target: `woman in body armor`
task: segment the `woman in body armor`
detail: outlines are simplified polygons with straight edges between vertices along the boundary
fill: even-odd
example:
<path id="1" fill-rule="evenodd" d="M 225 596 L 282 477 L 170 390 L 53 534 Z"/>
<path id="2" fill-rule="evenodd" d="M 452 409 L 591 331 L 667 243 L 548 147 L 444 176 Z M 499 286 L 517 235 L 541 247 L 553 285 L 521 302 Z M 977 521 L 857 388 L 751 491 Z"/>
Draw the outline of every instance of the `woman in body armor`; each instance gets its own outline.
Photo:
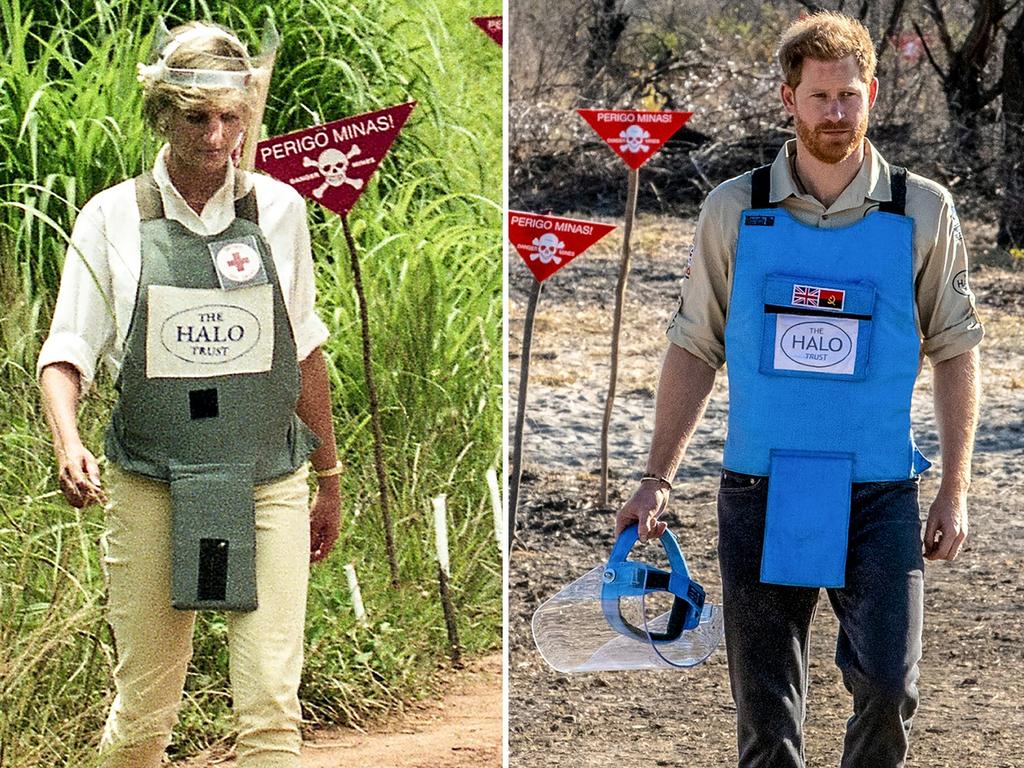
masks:
<path id="1" fill-rule="evenodd" d="M 140 67 L 145 119 L 166 142 L 151 171 L 98 193 L 83 207 L 74 228 L 49 336 L 40 353 L 38 371 L 54 442 L 61 488 L 71 505 L 106 504 L 106 530 L 101 542 L 117 661 L 114 672 L 116 695 L 100 742 L 105 766 L 157 768 L 176 720 L 191 651 L 195 609 L 226 609 L 233 705 L 238 719 L 239 768 L 294 768 L 299 765 L 301 715 L 298 697 L 309 564 L 327 556 L 337 536 L 339 516 L 338 468 L 326 371 L 320 347 L 329 334 L 314 312 L 313 270 L 304 202 L 288 185 L 234 167 L 247 133 L 256 136 L 274 51 L 251 58 L 236 36 L 220 27 L 194 22 L 157 36 L 154 61 Z M 79 437 L 75 406 L 93 381 L 100 358 L 116 378 L 117 399 L 103 445 L 108 463 L 102 485 L 98 462 Z M 311 507 L 307 482 L 310 462 L 317 476 L 318 492 Z"/>

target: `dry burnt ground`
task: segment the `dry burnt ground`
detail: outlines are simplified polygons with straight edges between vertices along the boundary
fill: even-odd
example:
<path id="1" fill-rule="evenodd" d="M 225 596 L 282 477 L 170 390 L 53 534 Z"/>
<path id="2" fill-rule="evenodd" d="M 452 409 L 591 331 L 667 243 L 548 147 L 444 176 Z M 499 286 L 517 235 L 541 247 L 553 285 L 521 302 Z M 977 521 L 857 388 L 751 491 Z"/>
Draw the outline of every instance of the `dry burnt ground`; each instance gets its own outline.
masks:
<path id="1" fill-rule="evenodd" d="M 601 561 L 610 549 L 612 513 L 595 509 L 601 411 L 608 378 L 608 352 L 619 241 L 616 233 L 550 280 L 543 293 L 534 336 L 525 445 L 526 472 L 520 497 L 519 532 L 510 565 L 509 755 L 511 768 L 551 766 L 724 766 L 735 764 L 734 715 L 723 649 L 695 671 L 564 675 L 547 668 L 534 649 L 528 621 L 541 601 Z M 974 463 L 970 538 L 956 562 L 927 565 L 926 614 L 920 709 L 915 720 L 908 766 L 984 768 L 1024 767 L 1024 611 L 1022 469 L 1024 465 L 1024 273 L 993 256 L 976 260 L 971 279 L 987 329 L 983 353 L 985 391 Z M 693 226 L 664 217 L 643 217 L 638 221 L 621 346 L 620 379 L 613 423 L 611 505 L 621 504 L 646 453 L 665 324 L 677 300 L 677 285 Z M 724 376 L 720 376 L 709 408 L 681 470 L 668 516 L 696 575 L 713 599 L 721 597 L 716 558 L 715 491 L 727 403 Z M 833 662 L 836 620 L 824 599 L 812 628 L 812 675 L 806 729 L 808 766 L 839 765 L 843 728 L 852 704 Z M 516 394 L 528 272 L 517 262 L 511 270 L 511 394 Z M 914 398 L 918 440 L 926 454 L 936 458 L 939 447 L 932 414 L 930 369 L 926 365 Z M 935 470 L 922 481 L 922 503 L 926 505 L 938 486 Z M 989 228 L 964 226 L 970 242 L 991 241 Z"/>

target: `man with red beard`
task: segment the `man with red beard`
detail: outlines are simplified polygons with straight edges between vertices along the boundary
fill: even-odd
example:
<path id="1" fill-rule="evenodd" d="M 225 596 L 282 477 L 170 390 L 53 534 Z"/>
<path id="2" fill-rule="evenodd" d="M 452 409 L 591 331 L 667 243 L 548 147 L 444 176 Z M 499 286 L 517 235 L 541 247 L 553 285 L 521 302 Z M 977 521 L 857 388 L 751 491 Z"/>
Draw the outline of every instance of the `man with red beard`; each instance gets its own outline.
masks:
<path id="1" fill-rule="evenodd" d="M 865 136 L 877 91 L 874 46 L 860 22 L 836 13 L 818 13 L 796 22 L 783 34 L 779 52 L 782 104 L 795 121 L 796 135 L 769 165 L 725 182 L 710 194 L 701 210 L 659 383 L 652 446 L 638 489 L 617 515 L 616 533 L 637 522 L 642 541 L 660 535 L 675 473 L 710 395 L 718 369 L 728 362 L 729 420 L 718 499 L 719 553 L 730 680 L 737 713 L 739 764 L 744 767 L 797 768 L 804 766 L 803 725 L 808 677 L 809 629 L 821 588 L 825 588 L 840 625 L 835 658 L 854 703 L 845 738 L 843 766 L 903 767 L 916 704 L 921 650 L 924 560 L 955 560 L 968 532 L 967 497 L 980 386 L 977 346 L 984 335 L 967 281 L 967 252 L 950 193 L 942 186 L 886 162 Z M 930 466 L 913 441 L 910 424 L 911 393 L 925 355 L 932 365 L 935 412 L 942 458 L 941 481 L 921 536 L 917 477 Z"/>

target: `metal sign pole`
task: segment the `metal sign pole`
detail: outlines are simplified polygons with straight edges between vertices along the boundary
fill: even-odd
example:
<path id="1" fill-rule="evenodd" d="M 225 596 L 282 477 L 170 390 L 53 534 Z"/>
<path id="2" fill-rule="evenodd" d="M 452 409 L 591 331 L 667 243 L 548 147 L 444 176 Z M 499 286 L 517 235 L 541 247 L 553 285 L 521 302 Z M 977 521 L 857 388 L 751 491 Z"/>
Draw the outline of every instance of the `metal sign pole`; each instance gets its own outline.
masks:
<path id="1" fill-rule="evenodd" d="M 535 279 L 528 302 L 524 325 L 516 419 L 514 434 L 512 465 L 512 474 L 509 484 L 509 500 L 508 523 L 506 534 L 507 547 L 510 552 L 515 534 L 516 515 L 522 468 L 522 447 L 529 372 L 530 354 L 535 314 L 543 283 Z"/>
<path id="2" fill-rule="evenodd" d="M 615 398 L 618 366 L 618 348 L 626 285 L 630 263 L 630 240 L 636 209 L 638 193 L 638 169 L 631 168 L 628 173 L 628 182 L 622 253 L 616 293 L 611 350 L 611 364 L 609 388 L 603 416 L 601 439 L 601 462 L 599 506 L 603 508 L 607 507 L 608 451 L 608 439 L 611 416 Z"/>
<path id="3" fill-rule="evenodd" d="M 383 440 L 380 422 L 378 398 L 372 371 L 370 337 L 367 307 L 355 244 L 347 218 L 347 213 L 341 216 L 344 233 L 350 254 L 354 285 L 357 294 L 361 324 L 363 352 L 363 366 L 370 404 L 372 429 L 374 438 L 374 457 L 379 487 L 380 501 L 385 530 L 386 545 L 391 575 L 392 586 L 397 588 L 399 584 L 399 572 L 392 525 L 388 501 L 387 482 L 383 456 Z"/>

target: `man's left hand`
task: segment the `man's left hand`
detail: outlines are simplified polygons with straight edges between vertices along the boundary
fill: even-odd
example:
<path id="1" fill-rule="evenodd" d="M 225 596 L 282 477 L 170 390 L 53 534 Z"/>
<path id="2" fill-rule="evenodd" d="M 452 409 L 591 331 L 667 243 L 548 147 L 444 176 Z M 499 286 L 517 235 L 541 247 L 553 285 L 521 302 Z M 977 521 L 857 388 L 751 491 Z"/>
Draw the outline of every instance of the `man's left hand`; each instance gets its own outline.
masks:
<path id="1" fill-rule="evenodd" d="M 943 493 L 941 489 L 930 508 L 924 536 L 924 556 L 930 560 L 955 560 L 968 533 L 968 517 L 966 493 L 960 494 Z"/>
<path id="2" fill-rule="evenodd" d="M 316 563 L 326 558 L 332 549 L 339 535 L 340 515 L 340 493 L 337 478 L 329 478 L 335 482 L 320 482 L 314 496 L 310 512 L 310 563 Z"/>

